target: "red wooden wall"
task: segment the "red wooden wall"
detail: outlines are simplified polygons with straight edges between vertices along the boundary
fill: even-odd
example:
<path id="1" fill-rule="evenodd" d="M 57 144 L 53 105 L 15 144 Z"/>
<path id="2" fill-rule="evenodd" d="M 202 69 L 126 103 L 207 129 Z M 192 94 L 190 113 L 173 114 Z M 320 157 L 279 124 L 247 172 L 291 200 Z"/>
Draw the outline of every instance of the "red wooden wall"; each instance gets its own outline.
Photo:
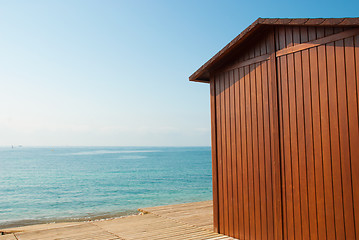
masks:
<path id="1" fill-rule="evenodd" d="M 359 124 L 358 120 L 359 64 L 359 29 L 323 27 L 308 27 L 278 26 L 256 38 L 255 44 L 249 46 L 230 62 L 220 69 L 211 74 L 212 150 L 213 159 L 214 223 L 216 231 L 241 239 L 359 239 Z"/>

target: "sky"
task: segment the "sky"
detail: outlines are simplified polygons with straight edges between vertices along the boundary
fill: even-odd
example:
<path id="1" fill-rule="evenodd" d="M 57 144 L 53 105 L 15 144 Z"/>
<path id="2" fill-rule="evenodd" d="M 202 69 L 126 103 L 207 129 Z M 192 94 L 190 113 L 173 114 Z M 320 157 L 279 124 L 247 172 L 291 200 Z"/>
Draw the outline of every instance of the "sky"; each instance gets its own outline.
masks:
<path id="1" fill-rule="evenodd" d="M 0 146 L 22 145 L 27 146 L 210 146 L 210 112 L 208 84 L 189 82 L 188 77 L 243 30 L 259 17 L 358 17 L 359 1 L 261 1 L 223 0 L 114 0 L 45 0 L 0 0 Z"/>

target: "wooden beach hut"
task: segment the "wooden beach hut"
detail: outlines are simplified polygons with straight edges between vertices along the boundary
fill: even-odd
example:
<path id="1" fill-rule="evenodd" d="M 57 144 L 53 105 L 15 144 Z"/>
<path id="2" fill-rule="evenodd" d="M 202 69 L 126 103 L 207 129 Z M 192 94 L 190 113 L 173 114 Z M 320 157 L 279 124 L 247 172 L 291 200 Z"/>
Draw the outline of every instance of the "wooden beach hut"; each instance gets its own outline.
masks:
<path id="1" fill-rule="evenodd" d="M 359 239 L 359 125 L 358 118 L 359 106 L 358 102 L 359 84 L 359 18 L 323 19 L 267 19 L 259 18 L 194 73 L 189 77 L 190 81 L 210 83 L 212 144 L 214 221 L 215 231 L 241 239 L 338 239 Z"/>

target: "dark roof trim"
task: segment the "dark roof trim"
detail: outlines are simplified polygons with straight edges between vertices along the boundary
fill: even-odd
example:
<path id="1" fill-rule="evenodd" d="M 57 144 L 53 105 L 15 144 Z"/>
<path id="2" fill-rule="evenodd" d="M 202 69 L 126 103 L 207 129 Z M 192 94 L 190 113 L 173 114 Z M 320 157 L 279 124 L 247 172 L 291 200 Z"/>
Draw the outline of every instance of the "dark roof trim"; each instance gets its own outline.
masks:
<path id="1" fill-rule="evenodd" d="M 190 81 L 205 82 L 209 82 L 209 72 L 211 68 L 236 47 L 240 45 L 242 42 L 263 25 L 287 25 L 310 26 L 359 26 L 359 18 L 298 18 L 294 19 L 284 18 L 259 18 L 243 31 L 215 55 L 190 76 L 189 79 Z"/>

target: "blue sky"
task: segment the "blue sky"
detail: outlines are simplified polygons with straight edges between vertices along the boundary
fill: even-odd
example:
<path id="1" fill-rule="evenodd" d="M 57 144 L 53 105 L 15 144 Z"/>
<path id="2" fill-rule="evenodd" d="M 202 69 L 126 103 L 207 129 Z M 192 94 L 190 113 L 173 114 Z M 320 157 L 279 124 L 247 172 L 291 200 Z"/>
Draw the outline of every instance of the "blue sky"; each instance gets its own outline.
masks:
<path id="1" fill-rule="evenodd" d="M 210 146 L 210 126 L 209 85 L 189 82 L 188 77 L 204 63 L 244 29 L 259 17 L 358 17 L 359 1 L 251 1 L 229 0 L 218 1 L 183 0 L 179 1 L 163 0 L 94 1 L 84 0 L 33 1 L 2 0 L 0 7 L 0 145 L 23 145 L 42 146 L 46 145 L 77 146 Z"/>

